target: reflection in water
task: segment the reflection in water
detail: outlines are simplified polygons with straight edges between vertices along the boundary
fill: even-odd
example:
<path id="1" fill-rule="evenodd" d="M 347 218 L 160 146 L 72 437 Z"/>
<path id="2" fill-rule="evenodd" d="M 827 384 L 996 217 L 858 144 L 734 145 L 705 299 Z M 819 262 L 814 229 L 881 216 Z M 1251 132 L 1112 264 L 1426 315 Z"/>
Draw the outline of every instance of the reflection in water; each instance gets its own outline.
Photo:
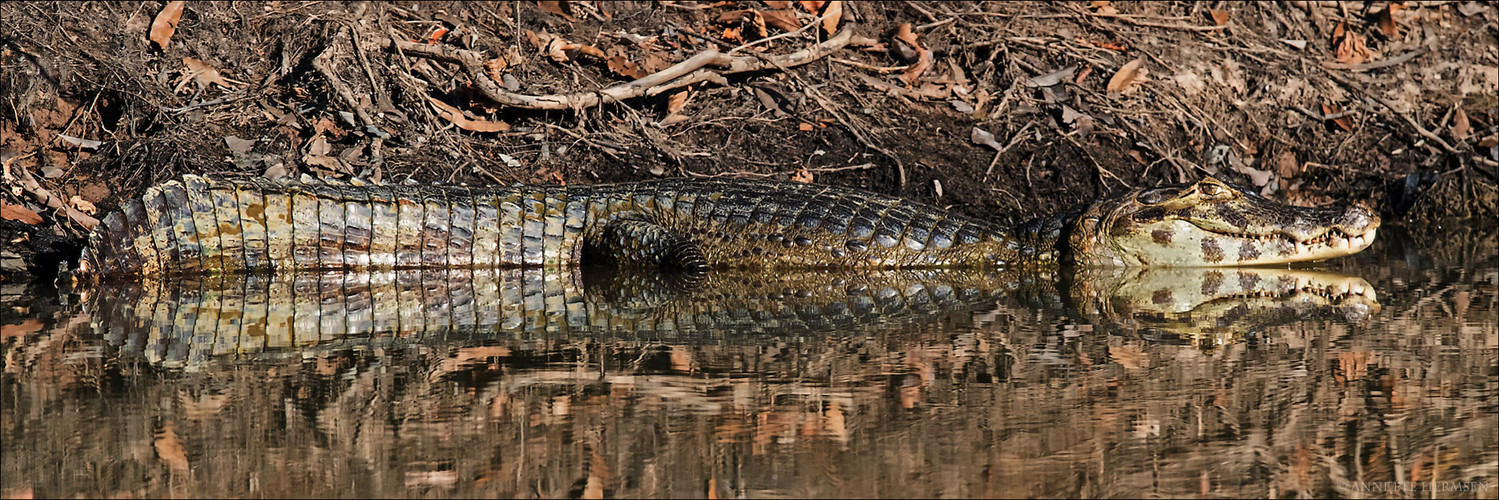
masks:
<path id="1" fill-rule="evenodd" d="M 1434 485 L 1450 489 L 1435 496 L 1493 497 L 1499 453 L 1496 420 L 1496 267 L 1491 260 L 1457 268 L 1395 263 L 1352 270 L 1376 282 L 1328 272 L 1259 269 L 1118 271 L 1061 276 L 922 271 L 846 275 L 824 272 L 772 276 L 720 273 L 698 284 L 651 276 L 613 276 L 597 282 L 522 272 L 398 273 L 209 280 L 163 288 L 125 287 L 92 292 L 82 307 L 10 295 L 6 306 L 24 313 L 4 320 L 3 493 L 51 496 L 285 496 L 946 496 L 1315 495 L 1429 497 Z"/>

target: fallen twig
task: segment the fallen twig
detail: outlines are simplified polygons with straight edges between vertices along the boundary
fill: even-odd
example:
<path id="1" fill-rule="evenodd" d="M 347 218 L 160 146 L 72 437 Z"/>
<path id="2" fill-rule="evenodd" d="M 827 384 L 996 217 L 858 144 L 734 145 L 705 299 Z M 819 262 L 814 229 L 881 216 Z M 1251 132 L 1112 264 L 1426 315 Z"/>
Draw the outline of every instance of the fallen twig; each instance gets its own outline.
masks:
<path id="1" fill-rule="evenodd" d="M 81 226 L 86 230 L 91 230 L 99 224 L 99 220 L 72 207 L 64 200 L 58 197 L 40 185 L 32 175 L 23 167 L 17 164 L 13 166 L 19 175 L 12 175 L 12 165 L 16 161 L 27 156 L 19 156 L 8 160 L 3 163 L 3 178 L 9 183 L 20 187 L 39 202 L 48 207 L 63 213 L 73 222 Z"/>
<path id="2" fill-rule="evenodd" d="M 1364 95 L 1374 100 L 1405 121 L 1415 129 L 1419 135 L 1437 144 L 1446 152 L 1456 154 L 1461 153 L 1434 133 L 1426 129 L 1415 120 L 1406 114 L 1399 111 L 1392 103 L 1385 99 L 1367 91 L 1344 76 L 1331 72 L 1324 72 L 1331 78 L 1350 90 Z"/>
<path id="3" fill-rule="evenodd" d="M 575 109 L 594 106 L 604 102 L 616 102 L 666 91 L 701 81 L 714 79 L 711 75 L 695 74 L 698 70 L 710 65 L 723 68 L 712 72 L 718 76 L 763 70 L 773 66 L 783 68 L 803 65 L 821 58 L 847 44 L 853 31 L 846 28 L 836 36 L 820 44 L 787 55 L 749 57 L 727 55 L 711 49 L 661 71 L 630 82 L 590 92 L 534 96 L 509 92 L 489 78 L 481 56 L 475 52 L 442 46 L 387 39 L 380 42 L 381 48 L 393 48 L 413 55 L 459 63 L 483 96 L 501 105 L 531 109 L 552 110 Z"/>
<path id="4" fill-rule="evenodd" d="M 903 71 L 910 67 L 908 65 L 895 66 L 887 67 L 879 67 L 840 58 L 829 58 L 830 61 L 881 73 L 889 73 Z"/>
<path id="5" fill-rule="evenodd" d="M 1343 111 L 1331 114 L 1324 115 L 1298 105 L 1292 108 L 1316 120 L 1323 121 L 1335 120 L 1341 118 L 1355 114 L 1359 112 L 1358 108 L 1353 108 Z"/>
<path id="6" fill-rule="evenodd" d="M 322 74 L 365 126 L 367 132 L 377 136 L 383 135 L 373 119 L 355 97 L 346 83 L 327 65 L 333 47 L 331 43 L 328 48 L 313 59 L 312 66 Z M 349 29 L 344 27 L 336 39 Z"/>
<path id="7" fill-rule="evenodd" d="M 1354 71 L 1364 71 L 1397 65 L 1408 61 L 1428 51 L 1427 47 L 1423 46 L 1417 49 L 1395 57 L 1373 62 L 1358 64 L 1348 64 L 1332 62 L 1322 62 L 1321 65 L 1326 68 Z"/>

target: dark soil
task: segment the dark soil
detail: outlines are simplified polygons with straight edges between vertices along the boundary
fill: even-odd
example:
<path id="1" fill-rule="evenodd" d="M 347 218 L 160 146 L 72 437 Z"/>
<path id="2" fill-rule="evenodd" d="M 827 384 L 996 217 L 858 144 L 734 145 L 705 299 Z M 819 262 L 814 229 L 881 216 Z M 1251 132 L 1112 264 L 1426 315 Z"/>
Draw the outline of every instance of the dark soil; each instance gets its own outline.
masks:
<path id="1" fill-rule="evenodd" d="M 80 248 L 85 230 L 13 180 L 23 167 L 48 191 L 88 211 L 108 209 L 149 186 L 190 172 L 225 176 L 281 175 L 456 183 L 586 183 L 677 177 L 789 178 L 872 189 L 1013 224 L 1133 186 L 1178 182 L 1214 175 L 1297 205 L 1361 202 L 1378 206 L 1391 223 L 1472 220 L 1491 227 L 1499 211 L 1495 108 L 1499 77 L 1495 7 L 1482 2 L 1410 2 L 1392 12 L 1387 2 L 1173 3 L 950 3 L 844 2 L 840 29 L 854 29 L 854 42 L 808 65 L 740 74 L 623 102 L 554 112 L 503 106 L 486 99 L 459 65 L 387 48 L 391 38 L 471 51 L 509 65 L 491 74 L 518 94 L 585 94 L 659 70 L 717 46 L 722 50 L 761 38 L 756 20 L 783 2 L 291 3 L 189 3 L 164 48 L 147 39 L 164 3 L 0 2 L 0 144 L 7 169 L 3 201 L 41 214 L 42 222 L 0 219 L 9 279 L 49 275 Z M 811 28 L 739 51 L 786 55 L 818 43 L 826 31 Z M 1137 59 L 1145 75 L 1123 92 L 1108 92 L 1110 80 Z M 899 68 L 924 47 L 934 55 L 929 69 L 915 76 Z M 805 26 L 819 16 L 794 3 L 778 14 Z M 909 22 L 921 46 L 910 48 L 890 35 Z M 1339 56 L 1346 37 L 1360 38 L 1368 53 Z M 433 100 L 464 110 L 464 126 L 456 125 Z M 975 142 L 975 128 L 990 133 L 1003 152 Z M 639 73 L 612 69 L 609 59 L 636 63 Z M 197 61 L 218 72 L 220 81 L 189 69 Z M 548 34 L 576 46 L 548 52 Z M 509 129 L 492 133 L 467 130 L 498 121 Z M 1060 79 L 1043 76 L 1071 67 Z"/>

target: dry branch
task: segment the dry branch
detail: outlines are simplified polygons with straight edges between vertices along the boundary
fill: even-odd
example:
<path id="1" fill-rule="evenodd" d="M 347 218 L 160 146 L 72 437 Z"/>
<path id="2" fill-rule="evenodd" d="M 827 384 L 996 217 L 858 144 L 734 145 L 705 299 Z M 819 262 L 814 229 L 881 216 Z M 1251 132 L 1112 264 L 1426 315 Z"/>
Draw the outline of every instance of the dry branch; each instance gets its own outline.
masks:
<path id="1" fill-rule="evenodd" d="M 422 44 L 393 39 L 381 40 L 381 48 L 394 48 L 413 55 L 459 63 L 483 96 L 501 105 L 529 109 L 554 110 L 575 109 L 594 106 L 604 102 L 617 102 L 632 98 L 655 94 L 701 81 L 717 79 L 725 75 L 764 70 L 773 67 L 790 67 L 803 65 L 819 59 L 845 46 L 851 38 L 852 30 L 846 28 L 836 36 L 815 46 L 786 55 L 766 56 L 768 60 L 763 61 L 756 57 L 726 55 L 715 49 L 711 49 L 663 70 L 630 82 L 590 92 L 534 96 L 509 92 L 494 82 L 488 75 L 481 56 L 475 52 L 443 46 Z M 711 65 L 722 69 L 710 70 L 704 68 Z"/>
<path id="2" fill-rule="evenodd" d="M 99 224 L 99 220 L 72 207 L 64 200 L 47 190 L 23 167 L 13 163 L 23 157 L 18 157 L 6 161 L 3 166 L 3 177 L 5 181 L 20 187 L 39 202 L 48 207 L 63 213 L 71 220 L 87 230 L 91 230 Z M 12 166 L 19 175 L 13 175 Z"/>

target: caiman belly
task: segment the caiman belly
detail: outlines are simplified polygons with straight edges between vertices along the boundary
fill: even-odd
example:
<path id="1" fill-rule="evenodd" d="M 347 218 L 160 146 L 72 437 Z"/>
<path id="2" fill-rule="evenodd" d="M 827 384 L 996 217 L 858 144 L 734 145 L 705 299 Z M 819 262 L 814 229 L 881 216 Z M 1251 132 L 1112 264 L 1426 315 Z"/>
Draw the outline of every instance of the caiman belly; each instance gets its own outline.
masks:
<path id="1" fill-rule="evenodd" d="M 223 272 L 358 269 L 569 267 L 592 263 L 617 266 L 755 267 L 772 268 L 845 267 L 896 268 L 1010 265 L 1023 258 L 1049 257 L 1050 249 L 1028 248 L 1011 239 L 1004 228 L 932 207 L 860 190 L 788 182 L 675 180 L 584 186 L 525 186 L 497 187 L 352 185 L 258 179 L 212 180 L 194 175 L 150 188 L 141 199 L 128 201 L 95 228 L 80 269 L 99 275 L 186 275 Z"/>

